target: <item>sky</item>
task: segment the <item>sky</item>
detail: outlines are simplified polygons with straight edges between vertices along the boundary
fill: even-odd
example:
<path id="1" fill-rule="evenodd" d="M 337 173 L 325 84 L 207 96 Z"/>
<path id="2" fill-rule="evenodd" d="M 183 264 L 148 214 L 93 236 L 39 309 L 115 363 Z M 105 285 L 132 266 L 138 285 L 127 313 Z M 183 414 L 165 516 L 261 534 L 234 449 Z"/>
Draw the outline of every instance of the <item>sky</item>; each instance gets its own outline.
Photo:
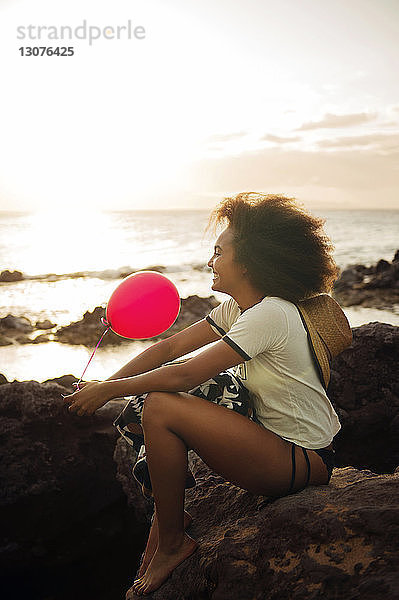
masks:
<path id="1" fill-rule="evenodd" d="M 213 207 L 221 198 L 244 190 L 292 195 L 310 207 L 347 209 L 399 209 L 399 80 L 397 73 L 399 42 L 399 1 L 391 0 L 112 0 L 0 0 L 0 210 L 67 211 L 71 214 L 85 210 L 185 208 L 198 209 Z M 64 47 L 73 47 L 73 56 L 21 56 L 27 47 Z"/>

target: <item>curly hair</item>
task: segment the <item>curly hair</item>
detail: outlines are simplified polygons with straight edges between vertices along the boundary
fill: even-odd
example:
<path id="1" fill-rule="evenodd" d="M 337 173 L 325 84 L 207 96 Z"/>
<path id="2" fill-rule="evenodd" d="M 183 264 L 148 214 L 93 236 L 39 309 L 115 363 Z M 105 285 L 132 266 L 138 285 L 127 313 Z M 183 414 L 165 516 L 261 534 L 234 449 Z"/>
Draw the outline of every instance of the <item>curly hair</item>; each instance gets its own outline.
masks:
<path id="1" fill-rule="evenodd" d="M 333 245 L 323 230 L 324 220 L 308 213 L 294 198 L 253 192 L 245 192 L 224 199 L 216 208 L 210 216 L 209 225 L 227 224 L 232 229 L 235 260 L 247 268 L 248 276 L 253 286 L 266 295 L 279 297 L 296 302 L 323 292 L 330 292 L 339 272 L 332 255 Z"/>

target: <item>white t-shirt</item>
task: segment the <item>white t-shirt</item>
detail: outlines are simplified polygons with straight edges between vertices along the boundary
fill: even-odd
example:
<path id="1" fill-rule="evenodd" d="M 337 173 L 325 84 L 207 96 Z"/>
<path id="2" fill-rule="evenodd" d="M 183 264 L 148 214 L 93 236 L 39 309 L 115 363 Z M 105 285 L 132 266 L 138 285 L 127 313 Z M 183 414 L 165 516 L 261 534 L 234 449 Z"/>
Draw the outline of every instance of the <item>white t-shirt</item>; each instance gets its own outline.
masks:
<path id="1" fill-rule="evenodd" d="M 267 297 L 242 313 L 235 300 L 231 298 L 213 309 L 206 318 L 213 329 L 227 343 L 242 356 L 245 362 L 235 367 L 235 373 L 250 392 L 257 417 L 265 427 L 287 440 L 309 449 L 317 449 L 327 447 L 341 427 L 338 417 L 320 381 L 310 350 L 306 333 L 296 306 L 292 303 L 278 297 Z"/>

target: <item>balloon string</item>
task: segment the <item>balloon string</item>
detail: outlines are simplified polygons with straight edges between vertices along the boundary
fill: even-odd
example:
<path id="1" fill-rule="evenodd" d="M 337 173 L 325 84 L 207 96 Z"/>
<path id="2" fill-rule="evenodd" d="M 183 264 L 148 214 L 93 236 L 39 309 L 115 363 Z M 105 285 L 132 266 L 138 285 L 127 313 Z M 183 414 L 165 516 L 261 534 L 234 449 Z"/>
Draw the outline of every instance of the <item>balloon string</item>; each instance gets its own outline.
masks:
<path id="1" fill-rule="evenodd" d="M 85 373 L 89 365 L 93 358 L 95 353 L 102 341 L 107 332 L 109 331 L 111 327 L 107 320 L 103 318 L 101 318 L 101 322 L 105 325 L 106 325 L 106 329 L 105 329 L 92 353 L 88 362 L 79 380 L 76 385 L 78 391 L 79 390 L 80 390 L 79 384 L 81 383 Z"/>

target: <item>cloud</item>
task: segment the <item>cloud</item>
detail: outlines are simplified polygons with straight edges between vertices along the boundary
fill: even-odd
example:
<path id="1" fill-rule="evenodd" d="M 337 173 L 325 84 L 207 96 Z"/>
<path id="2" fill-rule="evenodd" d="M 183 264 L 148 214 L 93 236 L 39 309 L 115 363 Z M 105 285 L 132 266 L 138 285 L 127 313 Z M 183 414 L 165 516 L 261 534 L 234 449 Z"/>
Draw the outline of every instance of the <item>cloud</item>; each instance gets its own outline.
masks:
<path id="1" fill-rule="evenodd" d="M 398 204 L 399 172 L 399 152 L 383 155 L 370 148 L 360 149 L 356 151 L 343 149 L 332 152 L 324 151 L 284 150 L 269 147 L 258 151 L 242 153 L 238 155 L 204 160 L 194 165 L 189 182 L 198 193 L 213 194 L 220 198 L 228 194 L 255 190 L 271 193 L 280 193 L 294 196 L 319 206 L 338 206 L 344 208 L 396 208 Z"/>
<path id="2" fill-rule="evenodd" d="M 301 141 L 301 136 L 289 137 L 283 137 L 277 136 L 270 134 L 268 134 L 263 137 L 262 136 L 262 141 L 267 141 L 279 144 L 291 143 L 292 142 Z"/>
<path id="3" fill-rule="evenodd" d="M 209 137 L 208 140 L 210 142 L 226 142 L 238 139 L 244 137 L 248 133 L 244 131 L 239 131 L 241 132 L 237 132 L 228 134 L 216 134 Z"/>
<path id="4" fill-rule="evenodd" d="M 304 123 L 301 127 L 297 128 L 298 131 L 312 130 L 324 128 L 332 128 L 349 127 L 351 126 L 369 122 L 376 119 L 377 113 L 356 113 L 339 115 L 328 113 L 321 119 L 322 120 Z"/>
<path id="5" fill-rule="evenodd" d="M 357 136 L 348 136 L 337 138 L 330 140 L 326 139 L 318 142 L 318 146 L 325 149 L 332 148 L 345 148 L 347 149 L 362 146 L 372 146 L 377 150 L 387 152 L 395 152 L 399 151 L 399 133 L 377 133 L 373 134 L 368 134 Z"/>

